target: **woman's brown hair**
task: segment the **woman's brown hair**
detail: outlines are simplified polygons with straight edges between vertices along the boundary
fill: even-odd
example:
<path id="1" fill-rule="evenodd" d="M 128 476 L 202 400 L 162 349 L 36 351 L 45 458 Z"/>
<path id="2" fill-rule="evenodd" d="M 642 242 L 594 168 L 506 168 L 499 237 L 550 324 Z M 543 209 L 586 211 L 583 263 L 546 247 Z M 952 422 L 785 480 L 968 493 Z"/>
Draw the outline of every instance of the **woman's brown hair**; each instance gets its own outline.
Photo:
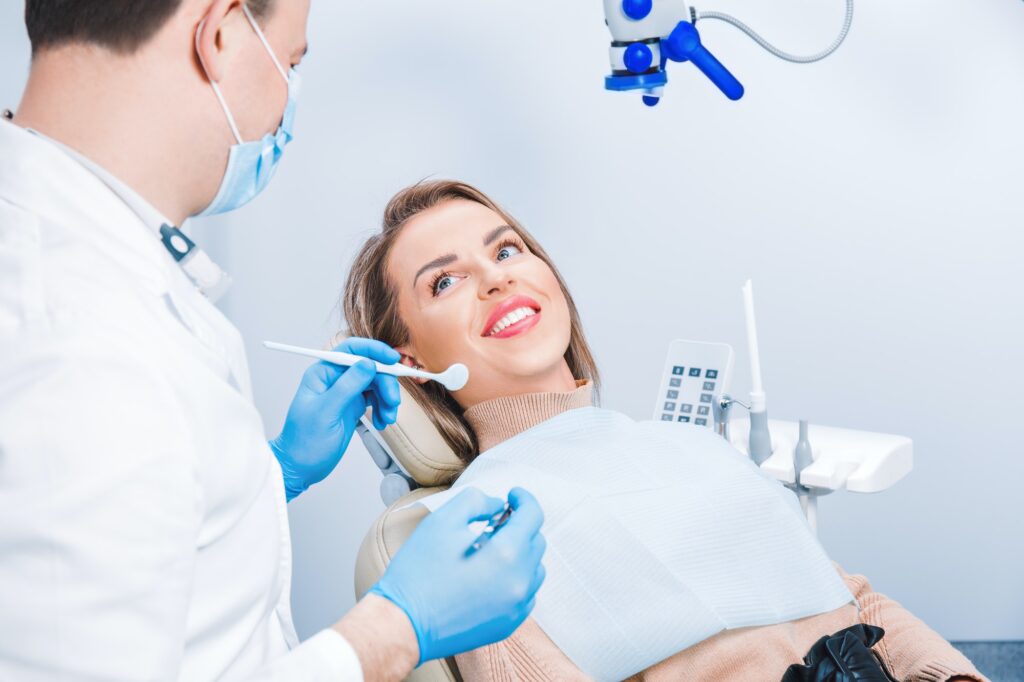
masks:
<path id="1" fill-rule="evenodd" d="M 600 376 L 585 336 L 577 309 L 561 275 L 539 243 L 511 216 L 480 190 L 459 181 L 440 180 L 422 182 L 401 191 L 392 198 L 385 209 L 381 233 L 369 238 L 356 257 L 350 271 L 342 300 L 342 308 L 349 335 L 377 339 L 393 347 L 407 345 L 410 333 L 399 315 L 397 293 L 387 267 L 390 252 L 403 226 L 418 214 L 449 200 L 468 200 L 492 209 L 518 234 L 531 252 L 549 266 L 557 279 L 567 302 L 570 315 L 571 333 L 565 359 L 574 377 L 591 381 L 597 391 Z M 470 462 L 480 453 L 474 432 L 463 417 L 463 410 L 448 391 L 437 382 L 418 383 L 402 378 L 402 385 L 424 410 L 446 441 L 463 461 Z"/>

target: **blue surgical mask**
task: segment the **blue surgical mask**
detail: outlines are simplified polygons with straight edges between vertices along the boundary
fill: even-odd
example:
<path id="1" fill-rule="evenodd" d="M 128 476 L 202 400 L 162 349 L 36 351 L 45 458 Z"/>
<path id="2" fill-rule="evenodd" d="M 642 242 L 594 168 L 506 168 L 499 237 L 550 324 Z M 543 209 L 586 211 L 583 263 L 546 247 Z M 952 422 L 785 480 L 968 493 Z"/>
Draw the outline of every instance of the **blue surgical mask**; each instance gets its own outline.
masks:
<path id="1" fill-rule="evenodd" d="M 280 126 L 274 134 L 268 134 L 259 140 L 244 142 L 231 112 L 217 83 L 210 78 L 211 85 L 223 109 L 237 143 L 231 147 L 227 167 L 219 189 L 211 204 L 196 217 L 211 216 L 229 212 L 244 206 L 264 190 L 273 176 L 286 146 L 293 138 L 293 127 L 297 98 L 300 87 L 300 78 L 294 68 L 286 72 L 280 63 L 262 31 L 247 6 L 242 4 L 243 11 L 288 86 L 288 99 Z"/>

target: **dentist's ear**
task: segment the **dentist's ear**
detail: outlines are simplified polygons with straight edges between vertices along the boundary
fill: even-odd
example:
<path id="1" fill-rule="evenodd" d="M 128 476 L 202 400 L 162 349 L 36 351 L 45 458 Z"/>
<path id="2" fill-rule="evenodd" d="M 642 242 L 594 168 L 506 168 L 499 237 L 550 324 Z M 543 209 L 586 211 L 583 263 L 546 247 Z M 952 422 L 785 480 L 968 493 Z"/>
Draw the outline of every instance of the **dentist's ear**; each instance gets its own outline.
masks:
<path id="1" fill-rule="evenodd" d="M 408 367 L 421 370 L 424 369 L 423 367 L 414 356 L 410 354 L 410 348 L 402 346 L 404 347 L 397 347 L 394 349 L 401 354 L 401 358 L 400 363 Z M 414 377 L 410 377 L 412 381 L 423 385 L 429 379 Z"/>
<path id="2" fill-rule="evenodd" d="M 231 41 L 236 31 L 252 31 L 249 23 L 242 10 L 242 0 L 213 0 L 198 23 L 196 37 L 196 53 L 201 65 L 213 82 L 220 82 L 224 74 L 224 53 L 238 41 Z"/>

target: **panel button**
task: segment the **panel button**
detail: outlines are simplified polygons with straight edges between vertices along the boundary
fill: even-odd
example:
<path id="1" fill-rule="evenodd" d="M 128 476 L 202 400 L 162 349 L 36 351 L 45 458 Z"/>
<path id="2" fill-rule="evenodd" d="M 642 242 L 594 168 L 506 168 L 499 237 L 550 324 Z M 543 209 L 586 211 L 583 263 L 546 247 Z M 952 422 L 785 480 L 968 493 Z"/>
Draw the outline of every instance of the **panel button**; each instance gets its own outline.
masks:
<path id="1" fill-rule="evenodd" d="M 698 368 L 691 368 L 689 371 L 689 376 L 694 377 L 700 377 L 702 371 Z"/>
<path id="2" fill-rule="evenodd" d="M 695 424 L 702 426 L 706 426 L 707 424 L 707 420 L 702 418 L 699 418 L 695 419 Z"/>
<path id="3" fill-rule="evenodd" d="M 706 378 L 711 379 L 717 379 L 718 377 L 718 371 L 716 370 L 709 369 L 706 373 Z"/>
<path id="4" fill-rule="evenodd" d="M 706 403 L 710 404 L 711 403 L 713 398 L 712 394 L 709 394 L 705 393 L 700 395 L 700 402 L 702 403 Z"/>
<path id="5" fill-rule="evenodd" d="M 684 367 L 682 366 L 674 366 L 672 370 L 672 374 L 675 375 L 683 375 L 684 373 Z"/>
<path id="6" fill-rule="evenodd" d="M 682 422 L 689 423 L 692 419 L 688 416 L 679 416 L 678 418 L 678 422 Z"/>
<path id="7" fill-rule="evenodd" d="M 693 405 L 689 404 L 682 404 L 679 409 L 680 412 L 685 413 L 691 413 L 693 408 Z"/>
<path id="8" fill-rule="evenodd" d="M 664 403 L 663 410 L 667 412 L 674 411 L 676 406 L 676 402 L 674 402 L 669 401 Z"/>
<path id="9" fill-rule="evenodd" d="M 679 378 L 671 378 L 670 381 L 670 386 L 673 387 L 679 387 L 681 384 L 681 379 Z"/>
<path id="10" fill-rule="evenodd" d="M 674 400 L 678 399 L 679 395 L 679 391 L 677 390 L 669 390 L 666 397 L 670 399 Z"/>
<path id="11" fill-rule="evenodd" d="M 662 421 L 672 421 L 673 419 L 673 415 L 669 414 L 664 414 L 660 417 Z"/>
<path id="12" fill-rule="evenodd" d="M 708 415 L 709 413 L 709 407 L 707 406 L 700 406 L 698 409 L 698 414 L 701 415 Z"/>

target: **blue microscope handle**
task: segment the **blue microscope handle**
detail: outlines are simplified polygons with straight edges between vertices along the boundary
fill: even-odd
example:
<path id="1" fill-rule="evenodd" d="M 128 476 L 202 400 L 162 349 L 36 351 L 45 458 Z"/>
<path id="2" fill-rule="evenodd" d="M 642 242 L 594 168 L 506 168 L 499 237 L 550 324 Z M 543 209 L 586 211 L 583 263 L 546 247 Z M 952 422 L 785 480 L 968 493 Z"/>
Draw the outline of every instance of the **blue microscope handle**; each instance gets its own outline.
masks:
<path id="1" fill-rule="evenodd" d="M 731 100 L 738 100 L 744 95 L 744 89 L 741 83 L 706 49 L 702 47 L 691 56 L 691 61 Z"/>
<path id="2" fill-rule="evenodd" d="M 738 100 L 744 95 L 744 89 L 741 83 L 702 45 L 698 31 L 693 24 L 685 21 L 679 23 L 663 44 L 666 56 L 674 61 L 690 61 L 722 91 L 730 100 Z"/>

